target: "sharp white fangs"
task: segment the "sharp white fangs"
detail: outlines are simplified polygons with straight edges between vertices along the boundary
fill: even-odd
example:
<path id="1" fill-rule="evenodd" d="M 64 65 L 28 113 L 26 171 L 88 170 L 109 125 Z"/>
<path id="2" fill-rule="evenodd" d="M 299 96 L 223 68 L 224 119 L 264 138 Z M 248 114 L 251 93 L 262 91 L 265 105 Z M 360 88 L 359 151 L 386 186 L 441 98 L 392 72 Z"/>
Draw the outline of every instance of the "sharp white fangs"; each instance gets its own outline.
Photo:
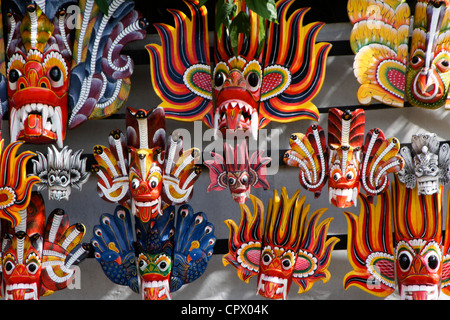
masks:
<path id="1" fill-rule="evenodd" d="M 5 286 L 5 296 L 6 300 L 12 300 L 13 298 L 13 291 L 16 290 L 28 290 L 24 295 L 24 299 L 27 300 L 38 300 L 38 295 L 37 284 L 35 283 L 28 284 L 24 283 L 16 283 L 14 284 L 10 284 Z"/>
<path id="2" fill-rule="evenodd" d="M 413 293 L 418 291 L 427 292 L 427 299 L 430 300 L 434 300 L 438 298 L 439 296 L 439 291 L 437 286 L 435 285 L 402 285 L 401 299 L 404 300 L 412 300 L 413 298 Z"/>
<path id="3" fill-rule="evenodd" d="M 257 139 L 259 124 L 258 113 L 252 109 L 252 107 L 247 104 L 243 102 L 237 101 L 230 101 L 222 104 L 216 109 L 214 116 L 213 122 L 214 138 L 217 138 L 217 133 L 219 130 L 220 123 L 226 119 L 227 110 L 229 107 L 234 109 L 238 108 L 241 112 L 239 121 L 248 125 L 249 125 L 249 129 L 252 136 L 255 140 Z"/>
<path id="4" fill-rule="evenodd" d="M 354 206 L 357 206 L 357 198 L 359 193 L 357 188 L 356 187 L 352 189 L 340 189 L 329 187 L 329 201 L 331 204 L 331 200 L 336 199 L 336 196 L 345 196 L 347 197 L 346 201 L 349 202 L 353 202 Z"/>
<path id="5" fill-rule="evenodd" d="M 10 117 L 10 132 L 11 142 L 16 141 L 20 132 L 20 131 L 24 129 L 24 122 L 28 117 L 31 112 L 40 112 L 44 129 L 54 132 L 57 136 L 57 142 L 58 147 L 63 148 L 63 141 L 62 132 L 63 128 L 62 119 L 63 118 L 62 113 L 61 107 L 54 107 L 39 103 L 32 103 L 21 107 L 21 109 L 11 108 Z"/>
<path id="6" fill-rule="evenodd" d="M 272 276 L 268 276 L 264 274 L 261 274 L 256 294 L 257 294 L 261 291 L 262 292 L 264 292 L 264 283 L 269 282 L 274 283 L 279 285 L 281 286 L 276 289 L 276 294 L 282 294 L 283 298 L 283 300 L 286 300 L 287 296 L 287 279 L 283 279 L 278 277 Z"/>
<path id="7" fill-rule="evenodd" d="M 165 295 L 167 296 L 169 300 L 171 300 L 170 289 L 168 280 L 163 280 L 161 281 L 142 281 L 142 294 L 144 295 L 145 290 L 144 289 L 148 288 L 152 288 L 159 289 L 158 296 L 159 298 Z"/>

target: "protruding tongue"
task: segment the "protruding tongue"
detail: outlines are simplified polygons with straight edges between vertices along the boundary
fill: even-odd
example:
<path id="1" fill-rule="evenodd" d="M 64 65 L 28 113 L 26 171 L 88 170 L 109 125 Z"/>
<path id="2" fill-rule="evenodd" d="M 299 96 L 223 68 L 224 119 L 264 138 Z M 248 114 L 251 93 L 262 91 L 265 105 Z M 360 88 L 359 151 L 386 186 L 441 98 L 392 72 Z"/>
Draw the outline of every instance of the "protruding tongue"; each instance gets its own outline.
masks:
<path id="1" fill-rule="evenodd" d="M 336 206 L 340 208 L 343 208 L 348 207 L 347 202 L 348 197 L 346 196 L 336 195 Z"/>
<path id="2" fill-rule="evenodd" d="M 158 300 L 159 290 L 160 292 L 159 288 L 151 287 L 152 288 L 148 287 L 150 288 L 145 288 L 146 295 L 146 299 L 149 300 Z"/>
<path id="3" fill-rule="evenodd" d="M 265 293 L 266 297 L 273 297 L 275 295 L 276 291 L 277 287 L 278 289 L 278 284 L 268 281 L 266 281 L 264 286 L 265 288 Z"/>
<path id="4" fill-rule="evenodd" d="M 24 132 L 26 136 L 38 136 L 42 134 L 43 129 L 42 118 L 40 114 L 29 114 L 24 123 Z"/>
<path id="5" fill-rule="evenodd" d="M 239 126 L 239 122 L 241 115 L 240 110 L 237 108 L 232 108 L 230 105 L 227 109 L 227 125 L 228 129 L 235 130 L 237 130 Z"/>
<path id="6" fill-rule="evenodd" d="M 144 222 L 148 222 L 150 220 L 151 216 L 151 207 L 140 207 L 139 206 L 137 215 L 139 216 L 140 220 Z"/>
<path id="7" fill-rule="evenodd" d="M 412 294 L 413 301 L 414 300 L 427 300 L 428 298 L 428 292 L 426 291 L 414 291 Z"/>
<path id="8" fill-rule="evenodd" d="M 26 289 L 16 289 L 12 291 L 13 299 L 16 300 L 24 300 L 25 294 L 26 293 Z"/>

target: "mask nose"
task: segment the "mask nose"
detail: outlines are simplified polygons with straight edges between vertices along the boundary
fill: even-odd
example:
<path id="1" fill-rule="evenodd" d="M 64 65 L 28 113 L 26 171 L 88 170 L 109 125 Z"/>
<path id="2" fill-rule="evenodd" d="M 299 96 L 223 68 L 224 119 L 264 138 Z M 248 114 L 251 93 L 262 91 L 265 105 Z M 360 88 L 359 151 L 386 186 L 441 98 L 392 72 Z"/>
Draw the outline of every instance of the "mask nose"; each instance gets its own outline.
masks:
<path id="1" fill-rule="evenodd" d="M 228 76 L 228 80 L 225 85 L 227 87 L 244 87 L 245 89 L 245 80 L 242 75 L 240 71 L 236 70 L 232 70 L 229 74 Z"/>

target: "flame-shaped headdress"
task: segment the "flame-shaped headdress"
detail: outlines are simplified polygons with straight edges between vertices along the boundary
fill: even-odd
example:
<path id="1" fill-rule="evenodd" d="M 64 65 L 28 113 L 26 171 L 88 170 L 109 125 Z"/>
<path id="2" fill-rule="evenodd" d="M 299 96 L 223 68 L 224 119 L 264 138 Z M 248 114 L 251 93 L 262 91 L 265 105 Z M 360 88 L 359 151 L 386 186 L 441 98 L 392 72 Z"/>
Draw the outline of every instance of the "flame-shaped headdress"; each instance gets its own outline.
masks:
<path id="1" fill-rule="evenodd" d="M 323 24 L 316 22 L 303 27 L 302 20 L 308 9 L 298 9 L 288 18 L 287 11 L 294 1 L 290 0 L 282 0 L 277 3 L 278 23 L 270 23 L 266 29 L 266 46 L 260 47 L 257 18 L 256 14 L 249 12 L 252 27 L 249 37 L 239 36 L 238 54 L 233 52 L 226 32 L 221 32 L 222 37 L 215 36 L 215 66 L 212 70 L 210 66 L 207 14 L 205 7 L 198 8 L 196 1 L 185 1 L 190 10 L 191 18 L 179 11 L 170 10 L 175 20 L 175 27 L 163 24 L 155 24 L 162 41 L 162 45 L 151 44 L 147 46 L 150 56 L 150 62 L 153 88 L 161 99 L 168 118 L 184 121 L 203 120 L 209 127 L 220 130 L 225 128 L 251 130 L 253 137 L 257 135 L 257 129 L 264 127 L 271 121 L 284 122 L 296 121 L 302 119 L 318 119 L 318 111 L 311 101 L 318 93 L 323 83 L 325 70 L 325 61 L 331 46 L 325 43 L 314 43 L 317 35 Z M 242 1 L 239 10 L 248 10 Z M 213 103 L 213 99 L 217 99 L 215 107 Z M 233 99 L 225 98 L 231 95 Z"/>
<path id="2" fill-rule="evenodd" d="M 344 287 L 356 286 L 372 294 L 382 297 L 388 296 L 398 289 L 401 299 L 437 299 L 441 291 L 448 295 L 449 273 L 450 262 L 449 249 L 450 240 L 447 234 L 443 240 L 442 228 L 443 224 L 442 208 L 443 186 L 440 187 L 440 192 L 429 195 L 419 195 L 417 188 L 410 189 L 396 179 L 391 186 L 391 191 L 387 191 L 378 198 L 376 206 L 368 201 L 365 196 L 360 195 L 361 209 L 359 216 L 346 212 L 349 240 L 347 250 L 349 259 L 354 271 L 349 272 L 344 279 Z M 448 226 L 448 216 L 447 212 L 447 228 Z"/>
<path id="3" fill-rule="evenodd" d="M 264 212 L 264 206 L 258 198 L 251 196 L 254 210 L 253 216 L 250 210 L 245 204 L 241 204 L 241 221 L 239 227 L 231 220 L 224 221 L 230 229 L 229 244 L 229 252 L 223 258 L 224 265 L 230 264 L 236 268 L 239 278 L 247 283 L 251 277 L 258 275 L 258 282 L 257 293 L 267 298 L 276 299 L 286 299 L 293 280 L 300 287 L 299 293 L 307 292 L 319 279 L 326 283 L 331 276 L 327 269 L 330 262 L 331 254 L 335 245 L 339 240 L 334 237 L 327 239 L 327 231 L 332 218 L 328 218 L 319 223 L 320 218 L 326 209 L 317 210 L 308 219 L 309 205 L 305 203 L 305 197 L 300 197 L 299 189 L 290 199 L 285 188 L 282 188 L 280 197 L 275 189 L 273 197 L 269 201 L 265 227 L 263 226 Z"/>

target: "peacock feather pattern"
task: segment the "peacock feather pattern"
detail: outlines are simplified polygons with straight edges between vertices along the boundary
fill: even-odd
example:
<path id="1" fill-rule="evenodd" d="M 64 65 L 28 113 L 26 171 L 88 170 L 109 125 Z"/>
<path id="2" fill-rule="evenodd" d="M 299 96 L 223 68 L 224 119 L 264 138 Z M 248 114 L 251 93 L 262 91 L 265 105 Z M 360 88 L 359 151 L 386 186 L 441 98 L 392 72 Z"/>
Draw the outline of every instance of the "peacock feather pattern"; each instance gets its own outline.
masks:
<path id="1" fill-rule="evenodd" d="M 90 240 L 94 250 L 94 256 L 100 264 L 105 275 L 113 282 L 120 285 L 125 285 L 131 288 L 135 292 L 139 292 L 138 278 L 134 248 L 134 231 L 131 216 L 127 208 L 121 206 L 117 206 L 113 215 L 106 213 L 100 217 L 100 225 L 94 226 L 94 237 Z"/>
<path id="2" fill-rule="evenodd" d="M 135 216 L 134 227 L 132 223 L 132 215 L 128 209 L 120 205 L 116 207 L 114 215 L 104 213 L 100 219 L 101 224 L 94 227 L 94 236 L 91 240 L 95 257 L 100 264 L 106 276 L 114 283 L 130 287 L 135 293 L 141 293 L 144 300 L 156 300 L 171 299 L 171 292 L 175 292 L 184 285 L 193 282 L 203 274 L 212 255 L 216 239 L 212 223 L 208 221 L 205 213 L 201 212 L 195 213 L 190 205 L 185 204 L 180 206 L 176 215 L 174 206 L 168 206 L 155 219 L 145 222 Z"/>
<path id="3" fill-rule="evenodd" d="M 193 282 L 205 272 L 207 265 L 212 256 L 214 246 L 216 242 L 216 238 L 214 234 L 214 227 L 212 223 L 208 221 L 205 213 L 201 212 L 194 213 L 193 208 L 188 204 L 184 204 L 178 209 L 175 233 L 174 246 L 174 252 L 172 272 L 170 284 L 170 288 L 173 293 L 184 285 Z"/>

